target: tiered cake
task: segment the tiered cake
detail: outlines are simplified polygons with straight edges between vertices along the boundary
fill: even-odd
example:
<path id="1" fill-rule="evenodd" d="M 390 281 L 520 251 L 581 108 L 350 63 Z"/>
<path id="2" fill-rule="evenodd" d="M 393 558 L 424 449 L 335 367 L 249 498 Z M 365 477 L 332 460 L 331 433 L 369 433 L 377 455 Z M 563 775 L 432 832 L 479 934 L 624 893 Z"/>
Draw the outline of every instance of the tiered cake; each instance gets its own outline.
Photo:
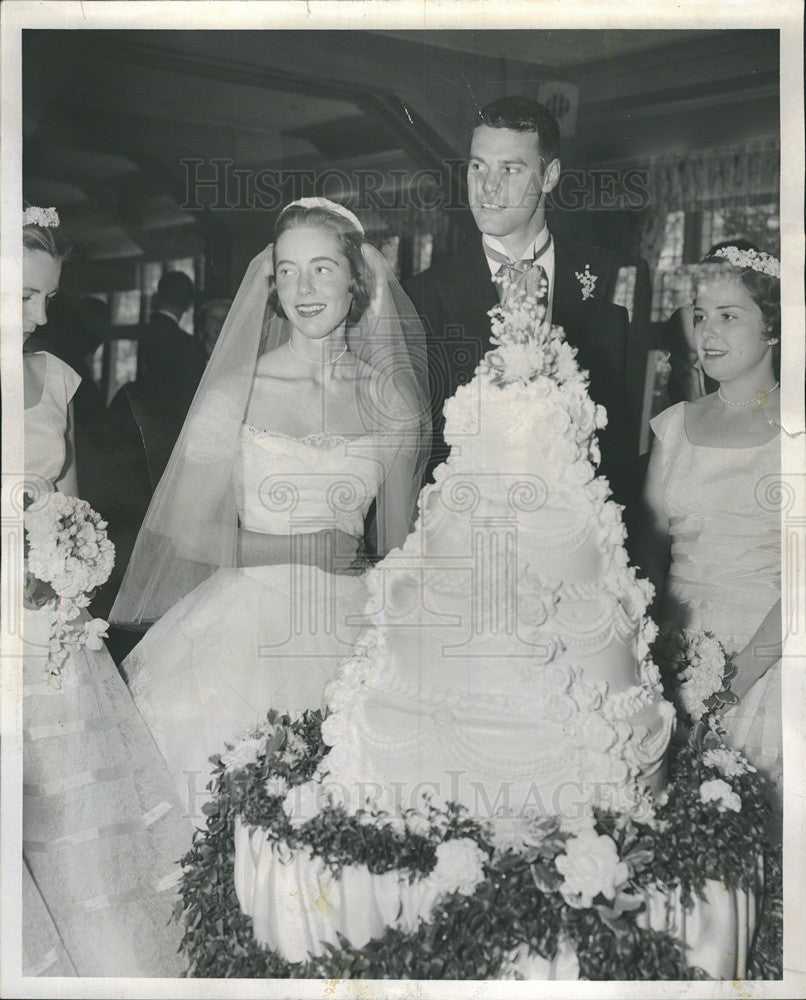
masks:
<path id="1" fill-rule="evenodd" d="M 609 805 L 621 813 L 640 809 L 642 787 L 659 785 L 675 712 L 662 697 L 659 676 L 648 649 L 656 628 L 644 615 L 652 589 L 628 565 L 619 506 L 609 500 L 608 483 L 594 474 L 599 455 L 594 433 L 607 421 L 604 410 L 589 399 L 585 377 L 561 331 L 545 324 L 545 299 L 528 299 L 494 318 L 492 331 L 499 345 L 481 365 L 474 379 L 445 404 L 445 436 L 452 453 L 421 494 L 418 524 L 401 549 L 391 553 L 371 573 L 370 627 L 353 658 L 344 663 L 326 692 L 330 714 L 323 726 L 323 737 L 332 747 L 321 768 L 351 811 L 366 806 L 397 811 L 432 803 L 458 801 L 478 820 L 500 812 L 552 814 L 573 823 L 593 805 Z"/>

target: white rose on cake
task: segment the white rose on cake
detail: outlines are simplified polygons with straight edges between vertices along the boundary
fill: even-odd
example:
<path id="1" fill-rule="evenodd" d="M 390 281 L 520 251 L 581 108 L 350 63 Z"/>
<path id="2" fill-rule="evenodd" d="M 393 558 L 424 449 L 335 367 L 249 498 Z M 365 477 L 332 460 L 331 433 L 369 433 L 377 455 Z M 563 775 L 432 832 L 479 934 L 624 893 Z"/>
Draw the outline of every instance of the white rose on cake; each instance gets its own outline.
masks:
<path id="1" fill-rule="evenodd" d="M 437 863 L 434 869 L 427 877 L 427 881 L 442 893 L 458 892 L 463 895 L 471 895 L 477 886 L 484 878 L 484 865 L 487 860 L 487 854 L 471 838 L 459 838 L 441 843 L 436 849 Z"/>
<path id="2" fill-rule="evenodd" d="M 235 771 L 257 762 L 260 752 L 265 748 L 266 740 L 265 735 L 258 736 L 250 735 L 233 744 L 226 744 L 227 750 L 220 756 L 225 772 Z"/>
<path id="3" fill-rule="evenodd" d="M 296 786 L 290 789 L 283 800 L 282 807 L 292 826 L 297 827 L 301 826 L 318 815 L 321 810 L 322 801 L 325 796 L 322 786 L 316 781 L 311 780 L 301 785 Z"/>
<path id="4" fill-rule="evenodd" d="M 616 844 L 609 836 L 597 834 L 595 830 L 587 830 L 566 841 L 565 852 L 555 859 L 555 866 L 564 879 L 560 890 L 567 903 L 576 908 L 592 907 L 594 898 L 600 894 L 611 900 L 615 898 L 617 890 L 627 882 L 630 872 L 627 864 L 619 860 Z"/>
<path id="5" fill-rule="evenodd" d="M 555 354 L 556 373 L 559 380 L 563 382 L 568 382 L 579 377 L 579 370 L 576 358 L 577 350 L 566 341 L 562 341 L 556 345 Z"/>
<path id="6" fill-rule="evenodd" d="M 348 703 L 340 695 L 349 693 L 349 688 L 344 684 L 345 690 L 331 687 L 338 682 L 332 682 L 325 688 L 329 706 L 334 710 L 334 714 L 329 715 L 322 724 L 321 731 L 323 742 L 329 746 L 333 746 L 346 735 L 346 722 L 339 709 L 346 708 Z"/>
<path id="7" fill-rule="evenodd" d="M 726 781 L 719 779 L 712 779 L 702 783 L 699 792 L 701 802 L 705 804 L 714 803 L 720 812 L 730 811 L 741 812 L 741 799 Z"/>
<path id="8" fill-rule="evenodd" d="M 520 853 L 539 847 L 552 827 L 551 821 L 544 818 L 521 814 L 495 816 L 488 824 L 488 832 L 496 853 L 502 854 L 507 852 Z"/>
<path id="9" fill-rule="evenodd" d="M 748 772 L 753 772 L 757 770 L 736 750 L 725 747 L 706 750 L 703 755 L 702 760 L 704 765 L 717 769 L 726 778 L 737 777 Z"/>
<path id="10" fill-rule="evenodd" d="M 431 833 L 431 825 L 426 817 L 421 813 L 415 810 L 407 812 L 405 819 L 405 828 L 410 834 L 426 837 Z"/>

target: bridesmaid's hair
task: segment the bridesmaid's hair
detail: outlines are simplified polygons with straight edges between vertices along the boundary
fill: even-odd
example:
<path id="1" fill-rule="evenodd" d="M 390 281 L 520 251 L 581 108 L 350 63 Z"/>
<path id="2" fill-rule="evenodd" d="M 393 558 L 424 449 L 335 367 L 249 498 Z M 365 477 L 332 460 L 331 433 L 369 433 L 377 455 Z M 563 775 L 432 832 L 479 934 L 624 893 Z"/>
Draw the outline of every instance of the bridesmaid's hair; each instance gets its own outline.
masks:
<path id="1" fill-rule="evenodd" d="M 275 229 L 275 247 L 280 236 L 290 229 L 304 227 L 324 229 L 336 238 L 342 252 L 348 261 L 351 275 L 350 290 L 353 298 L 347 319 L 350 325 L 358 323 L 371 302 L 374 291 L 374 279 L 372 271 L 365 259 L 362 250 L 364 236 L 344 217 L 320 207 L 292 206 L 284 211 L 278 219 Z M 288 319 L 279 301 L 274 274 L 269 277 L 269 292 L 268 305 L 281 319 Z"/>
<path id="2" fill-rule="evenodd" d="M 761 312 L 765 327 L 763 335 L 766 340 L 775 340 L 772 349 L 774 365 L 777 374 L 780 364 L 781 318 L 780 279 L 768 274 L 754 270 L 748 267 L 738 267 L 723 257 L 717 255 L 718 250 L 733 246 L 741 250 L 758 252 L 759 248 L 747 240 L 737 239 L 723 242 L 712 247 L 698 267 L 693 280 L 693 292 L 695 297 L 700 282 L 717 274 L 722 274 L 738 277 Z"/>
<path id="3" fill-rule="evenodd" d="M 44 252 L 58 262 L 63 263 L 70 255 L 72 249 L 60 234 L 57 227 L 47 227 L 34 224 L 23 225 L 23 249 L 27 250 Z M 26 203 L 25 207 L 29 207 Z"/>

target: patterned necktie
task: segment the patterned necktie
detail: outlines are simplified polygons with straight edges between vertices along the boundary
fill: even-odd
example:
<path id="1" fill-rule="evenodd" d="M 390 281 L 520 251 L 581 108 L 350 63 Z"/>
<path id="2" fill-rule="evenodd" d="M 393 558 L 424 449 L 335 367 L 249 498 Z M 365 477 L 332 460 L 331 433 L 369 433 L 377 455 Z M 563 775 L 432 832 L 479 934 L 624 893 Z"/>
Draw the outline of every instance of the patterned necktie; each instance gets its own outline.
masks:
<path id="1" fill-rule="evenodd" d="M 546 239 L 536 251 L 533 257 L 514 262 L 484 241 L 484 250 L 487 257 L 501 266 L 493 277 L 501 302 L 515 288 L 524 290 L 528 294 L 538 295 L 542 292 L 543 281 L 547 279 L 546 270 L 537 262 L 545 253 L 551 242 L 551 235 L 547 232 Z"/>

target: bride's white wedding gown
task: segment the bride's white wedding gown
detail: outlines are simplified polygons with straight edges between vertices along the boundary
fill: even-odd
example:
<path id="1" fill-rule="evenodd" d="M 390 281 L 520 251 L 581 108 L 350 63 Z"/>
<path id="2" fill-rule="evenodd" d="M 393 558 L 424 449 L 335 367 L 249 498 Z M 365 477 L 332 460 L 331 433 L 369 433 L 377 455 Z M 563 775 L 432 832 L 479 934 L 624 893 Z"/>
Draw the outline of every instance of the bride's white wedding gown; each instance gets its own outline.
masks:
<path id="1" fill-rule="evenodd" d="M 651 425 L 661 448 L 660 491 L 672 541 L 672 561 L 664 595 L 661 621 L 712 631 L 728 652 L 742 650 L 781 595 L 780 506 L 770 500 L 780 477 L 780 436 L 762 445 L 738 448 L 711 447 L 691 444 L 685 428 L 685 404 L 680 402 L 652 419 Z M 723 723 L 732 744 L 775 783 L 780 797 L 782 774 L 782 731 L 781 664 L 779 660 L 752 688 L 736 707 L 725 713 Z"/>
<path id="2" fill-rule="evenodd" d="M 208 759 L 264 720 L 269 709 L 296 714 L 322 705 L 323 689 L 358 636 L 367 593 L 361 576 L 329 574 L 318 567 L 293 563 L 246 568 L 221 568 L 171 609 L 151 629 L 123 663 L 132 694 L 165 759 L 177 789 L 192 819 L 199 823 L 211 767 Z M 361 538 L 367 512 L 380 487 L 384 472 L 377 435 L 349 438 L 315 435 L 299 439 L 242 425 L 235 474 L 241 526 L 255 532 L 283 535 L 334 527 Z"/>

